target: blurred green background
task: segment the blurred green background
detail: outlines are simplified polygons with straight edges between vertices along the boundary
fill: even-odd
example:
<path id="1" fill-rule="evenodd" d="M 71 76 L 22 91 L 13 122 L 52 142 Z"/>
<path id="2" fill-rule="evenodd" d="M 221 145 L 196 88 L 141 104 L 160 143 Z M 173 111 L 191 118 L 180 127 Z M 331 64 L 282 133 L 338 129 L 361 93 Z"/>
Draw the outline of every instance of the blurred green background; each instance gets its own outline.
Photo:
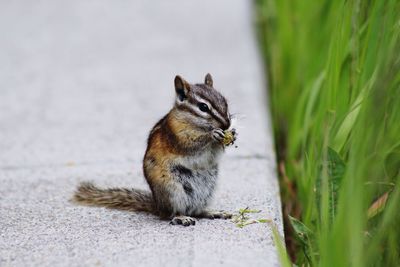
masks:
<path id="1" fill-rule="evenodd" d="M 353 1 L 273 0 L 256 0 L 257 26 L 260 44 L 266 64 L 275 137 L 284 213 L 285 217 L 286 251 L 282 251 L 284 265 L 291 266 L 288 260 L 284 260 L 285 252 L 297 266 L 400 266 L 400 104 L 400 0 Z"/>

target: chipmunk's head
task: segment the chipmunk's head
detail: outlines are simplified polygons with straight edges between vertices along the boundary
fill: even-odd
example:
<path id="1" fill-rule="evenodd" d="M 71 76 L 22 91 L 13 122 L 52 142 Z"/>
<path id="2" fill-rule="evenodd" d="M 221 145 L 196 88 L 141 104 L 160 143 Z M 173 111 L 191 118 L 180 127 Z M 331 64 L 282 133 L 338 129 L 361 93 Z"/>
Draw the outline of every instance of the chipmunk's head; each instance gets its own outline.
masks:
<path id="1" fill-rule="evenodd" d="M 228 105 L 226 100 L 213 86 L 213 79 L 209 73 L 205 77 L 204 83 L 198 84 L 190 84 L 181 77 L 180 76 L 176 76 L 174 81 L 176 94 L 175 109 L 178 110 L 180 115 L 189 123 L 199 128 L 206 130 L 211 130 L 217 128 L 225 130 L 229 128 L 231 124 L 231 118 L 228 109 Z"/>

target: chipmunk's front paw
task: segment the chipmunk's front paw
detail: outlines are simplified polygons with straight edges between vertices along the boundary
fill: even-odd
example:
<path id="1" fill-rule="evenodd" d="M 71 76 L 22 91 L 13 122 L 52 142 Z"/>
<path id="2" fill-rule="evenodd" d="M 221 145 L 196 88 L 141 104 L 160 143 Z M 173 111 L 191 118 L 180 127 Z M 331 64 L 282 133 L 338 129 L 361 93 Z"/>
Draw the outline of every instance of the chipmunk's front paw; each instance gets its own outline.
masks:
<path id="1" fill-rule="evenodd" d="M 232 216 L 232 214 L 224 211 L 204 211 L 201 215 L 201 217 L 211 219 L 230 219 Z"/>
<path id="2" fill-rule="evenodd" d="M 213 139 L 221 143 L 223 142 L 225 134 L 223 130 L 219 128 L 212 130 L 212 135 Z"/>
<path id="3" fill-rule="evenodd" d="M 196 222 L 194 218 L 187 216 L 175 216 L 170 222 L 170 224 L 175 225 L 181 225 L 186 226 L 195 225 Z"/>

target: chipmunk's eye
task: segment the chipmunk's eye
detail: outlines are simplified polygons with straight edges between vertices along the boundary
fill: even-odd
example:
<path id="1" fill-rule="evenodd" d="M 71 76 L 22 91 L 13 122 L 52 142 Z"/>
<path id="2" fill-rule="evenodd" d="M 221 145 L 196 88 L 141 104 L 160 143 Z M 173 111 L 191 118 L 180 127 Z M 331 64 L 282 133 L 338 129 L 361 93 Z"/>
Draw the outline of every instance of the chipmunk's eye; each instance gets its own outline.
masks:
<path id="1" fill-rule="evenodd" d="M 209 110 L 209 108 L 207 104 L 203 103 L 198 103 L 198 105 L 199 109 L 203 112 L 208 112 Z"/>

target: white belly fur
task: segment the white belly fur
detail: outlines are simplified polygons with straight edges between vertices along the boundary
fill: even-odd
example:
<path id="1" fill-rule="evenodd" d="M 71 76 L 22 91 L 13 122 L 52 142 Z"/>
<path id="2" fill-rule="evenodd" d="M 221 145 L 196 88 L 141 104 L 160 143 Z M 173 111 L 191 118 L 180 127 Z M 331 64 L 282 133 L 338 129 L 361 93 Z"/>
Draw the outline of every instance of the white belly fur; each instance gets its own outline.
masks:
<path id="1" fill-rule="evenodd" d="M 198 215 L 203 211 L 212 198 L 215 187 L 218 174 L 218 160 L 222 150 L 208 150 L 198 155 L 191 157 L 186 157 L 178 159 L 176 163 L 185 167 L 186 168 L 191 170 L 192 176 L 184 178 L 184 181 L 173 181 L 170 201 L 174 210 L 174 213 L 184 215 Z M 184 188 L 183 184 L 192 189 L 189 194 Z"/>

